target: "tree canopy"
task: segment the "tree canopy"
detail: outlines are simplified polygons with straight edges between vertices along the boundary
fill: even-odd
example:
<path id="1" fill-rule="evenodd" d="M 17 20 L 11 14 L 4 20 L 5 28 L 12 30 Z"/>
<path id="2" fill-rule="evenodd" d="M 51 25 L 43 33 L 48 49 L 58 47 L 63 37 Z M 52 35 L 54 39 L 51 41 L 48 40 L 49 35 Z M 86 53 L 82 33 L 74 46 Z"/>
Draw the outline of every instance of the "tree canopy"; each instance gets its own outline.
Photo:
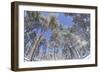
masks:
<path id="1" fill-rule="evenodd" d="M 52 12 L 48 12 L 30 11 L 24 11 L 24 60 L 27 61 L 32 61 L 49 60 L 59 60 L 76 59 L 83 59 L 88 56 L 90 55 L 90 14 L 74 13 L 63 13 L 57 12 L 59 13 Z M 65 23 L 63 25 L 63 20 L 69 21 L 67 19 L 63 19 L 61 23 L 61 17 L 64 18 L 70 17 L 73 20 L 69 23 L 71 24 Z"/>

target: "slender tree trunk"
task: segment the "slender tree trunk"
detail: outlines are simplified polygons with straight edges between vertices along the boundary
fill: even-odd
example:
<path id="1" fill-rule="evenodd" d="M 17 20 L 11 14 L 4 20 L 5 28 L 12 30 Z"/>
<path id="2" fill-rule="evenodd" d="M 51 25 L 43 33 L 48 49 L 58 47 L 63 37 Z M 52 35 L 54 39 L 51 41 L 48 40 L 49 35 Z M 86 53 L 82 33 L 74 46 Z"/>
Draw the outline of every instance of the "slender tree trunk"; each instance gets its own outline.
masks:
<path id="1" fill-rule="evenodd" d="M 76 58 L 80 58 L 80 55 L 78 51 L 73 45 L 70 41 L 71 46 L 72 46 L 71 50 L 73 51 L 75 59 Z"/>
<path id="2" fill-rule="evenodd" d="M 54 61 L 55 59 L 55 46 L 54 48 Z"/>
<path id="3" fill-rule="evenodd" d="M 38 37 L 33 46 L 29 55 L 30 55 L 30 61 L 32 61 L 32 57 L 33 57 L 35 51 L 39 45 L 42 40 L 43 36 L 46 31 L 48 29 L 49 25 L 48 26 L 45 30 L 45 31 L 41 32 L 40 36 Z"/>
<path id="4" fill-rule="evenodd" d="M 43 35 L 40 35 L 35 42 L 29 54 L 30 58 L 30 61 L 32 61 L 32 57 L 33 57 L 35 51 L 40 43 L 42 39 Z"/>

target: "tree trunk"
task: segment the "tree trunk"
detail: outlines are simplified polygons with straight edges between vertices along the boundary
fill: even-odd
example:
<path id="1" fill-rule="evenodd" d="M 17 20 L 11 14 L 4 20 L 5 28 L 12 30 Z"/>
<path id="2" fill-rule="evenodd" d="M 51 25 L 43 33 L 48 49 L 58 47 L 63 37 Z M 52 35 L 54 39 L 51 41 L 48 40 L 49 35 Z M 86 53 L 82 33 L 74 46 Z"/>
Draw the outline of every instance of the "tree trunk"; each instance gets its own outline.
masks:
<path id="1" fill-rule="evenodd" d="M 29 58 L 31 62 L 32 61 L 32 57 L 33 57 L 35 51 L 40 43 L 42 39 L 43 35 L 40 35 L 35 42 L 29 54 Z"/>

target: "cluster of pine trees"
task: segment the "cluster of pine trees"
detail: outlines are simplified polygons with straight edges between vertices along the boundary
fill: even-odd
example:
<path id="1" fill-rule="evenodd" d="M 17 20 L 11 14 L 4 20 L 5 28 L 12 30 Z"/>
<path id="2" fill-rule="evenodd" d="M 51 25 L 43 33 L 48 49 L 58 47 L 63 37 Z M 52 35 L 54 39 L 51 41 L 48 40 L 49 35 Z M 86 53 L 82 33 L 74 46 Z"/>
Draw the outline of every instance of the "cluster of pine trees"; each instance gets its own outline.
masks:
<path id="1" fill-rule="evenodd" d="M 64 27 L 62 23 L 58 20 L 57 16 L 56 16 L 50 12 L 47 12 L 48 15 L 43 15 L 43 12 L 35 11 L 25 11 L 24 14 L 24 61 L 33 61 L 50 60 L 59 60 L 76 59 L 83 59 L 90 55 L 90 14 L 74 13 L 63 13 L 66 17 L 69 16 L 73 18 L 72 26 L 68 27 Z M 46 38 L 45 34 L 48 33 L 49 30 L 48 39 Z"/>

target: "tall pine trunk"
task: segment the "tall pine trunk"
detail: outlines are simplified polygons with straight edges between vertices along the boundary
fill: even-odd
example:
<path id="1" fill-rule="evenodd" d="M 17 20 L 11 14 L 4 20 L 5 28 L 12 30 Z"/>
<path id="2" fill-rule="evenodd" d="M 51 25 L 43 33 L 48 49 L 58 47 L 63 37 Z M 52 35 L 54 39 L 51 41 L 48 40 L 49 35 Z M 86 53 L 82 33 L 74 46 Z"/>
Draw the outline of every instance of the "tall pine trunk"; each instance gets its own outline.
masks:
<path id="1" fill-rule="evenodd" d="M 37 49 L 40 43 L 42 41 L 42 38 L 43 38 L 44 34 L 47 31 L 48 27 L 43 31 L 40 33 L 40 36 L 36 40 L 32 48 L 29 56 L 30 56 L 30 61 L 32 61 L 33 56 L 36 49 Z M 48 25 L 49 26 L 49 25 Z"/>
<path id="2" fill-rule="evenodd" d="M 35 51 L 39 45 L 42 40 L 43 35 L 41 34 L 36 40 L 29 54 L 29 60 L 32 61 L 32 57 L 33 57 Z"/>

